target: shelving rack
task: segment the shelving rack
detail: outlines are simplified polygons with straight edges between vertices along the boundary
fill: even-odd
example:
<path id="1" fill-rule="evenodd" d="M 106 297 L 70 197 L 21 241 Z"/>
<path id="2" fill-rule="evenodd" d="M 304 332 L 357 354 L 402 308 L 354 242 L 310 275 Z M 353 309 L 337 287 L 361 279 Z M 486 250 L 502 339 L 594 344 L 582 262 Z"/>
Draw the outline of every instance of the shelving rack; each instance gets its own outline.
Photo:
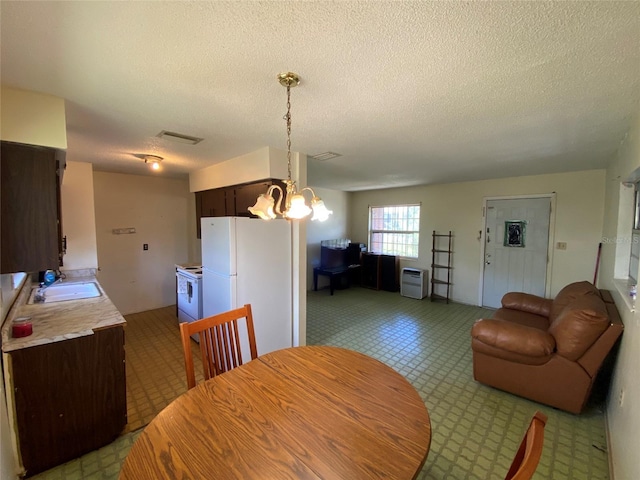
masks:
<path id="1" fill-rule="evenodd" d="M 432 236 L 432 261 L 431 266 L 432 270 L 431 279 L 431 292 L 430 301 L 443 300 L 449 303 L 452 282 L 451 284 L 453 234 L 451 230 L 446 234 L 439 234 L 434 230 Z"/>

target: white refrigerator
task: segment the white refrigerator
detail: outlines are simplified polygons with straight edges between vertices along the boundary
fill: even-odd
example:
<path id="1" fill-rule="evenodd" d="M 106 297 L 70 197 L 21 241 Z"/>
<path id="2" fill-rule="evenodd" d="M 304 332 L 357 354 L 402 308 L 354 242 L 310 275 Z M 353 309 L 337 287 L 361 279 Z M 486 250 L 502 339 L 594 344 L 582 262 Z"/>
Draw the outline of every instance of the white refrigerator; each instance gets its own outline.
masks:
<path id="1" fill-rule="evenodd" d="M 201 217 L 203 312 L 204 318 L 251 303 L 258 356 L 272 351 L 292 346 L 293 332 L 292 309 L 292 236 L 290 222 L 278 219 L 269 221 L 238 217 Z M 249 352 L 245 323 L 241 321 L 241 352 Z"/>

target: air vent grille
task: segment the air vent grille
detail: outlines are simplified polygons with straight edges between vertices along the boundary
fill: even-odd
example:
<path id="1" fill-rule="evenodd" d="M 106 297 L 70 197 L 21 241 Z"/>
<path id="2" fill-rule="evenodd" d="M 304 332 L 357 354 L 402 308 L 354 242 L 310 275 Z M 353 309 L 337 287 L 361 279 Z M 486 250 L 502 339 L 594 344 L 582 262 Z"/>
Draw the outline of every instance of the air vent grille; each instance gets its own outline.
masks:
<path id="1" fill-rule="evenodd" d="M 310 158 L 321 161 L 325 161 L 336 158 L 342 156 L 341 154 L 333 152 L 323 152 L 325 153 L 321 153 L 313 155 Z"/>
<path id="2" fill-rule="evenodd" d="M 171 141 L 186 144 L 195 145 L 203 141 L 203 138 L 196 137 L 178 133 L 164 130 L 155 136 Z"/>

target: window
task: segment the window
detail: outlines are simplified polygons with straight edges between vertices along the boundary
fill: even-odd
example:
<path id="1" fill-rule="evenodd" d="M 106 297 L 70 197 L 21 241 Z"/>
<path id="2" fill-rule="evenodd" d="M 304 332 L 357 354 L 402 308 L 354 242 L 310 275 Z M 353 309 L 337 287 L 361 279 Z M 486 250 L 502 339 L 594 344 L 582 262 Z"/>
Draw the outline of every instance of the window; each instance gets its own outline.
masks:
<path id="1" fill-rule="evenodd" d="M 370 207 L 369 236 L 369 250 L 374 253 L 414 258 L 418 258 L 420 214 L 420 204 L 415 205 L 403 205 Z"/>

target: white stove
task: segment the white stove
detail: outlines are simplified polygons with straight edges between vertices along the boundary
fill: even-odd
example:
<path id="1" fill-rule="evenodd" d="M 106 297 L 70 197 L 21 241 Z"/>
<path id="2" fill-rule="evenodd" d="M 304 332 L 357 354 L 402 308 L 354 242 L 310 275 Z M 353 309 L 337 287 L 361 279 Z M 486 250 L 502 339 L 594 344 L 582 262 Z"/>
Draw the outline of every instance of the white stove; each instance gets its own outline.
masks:
<path id="1" fill-rule="evenodd" d="M 176 265 L 177 306 L 178 316 L 179 322 L 191 322 L 203 318 L 202 307 L 202 265 Z"/>
<path id="2" fill-rule="evenodd" d="M 176 265 L 176 272 L 181 274 L 189 278 L 198 279 L 202 278 L 202 265 Z"/>

